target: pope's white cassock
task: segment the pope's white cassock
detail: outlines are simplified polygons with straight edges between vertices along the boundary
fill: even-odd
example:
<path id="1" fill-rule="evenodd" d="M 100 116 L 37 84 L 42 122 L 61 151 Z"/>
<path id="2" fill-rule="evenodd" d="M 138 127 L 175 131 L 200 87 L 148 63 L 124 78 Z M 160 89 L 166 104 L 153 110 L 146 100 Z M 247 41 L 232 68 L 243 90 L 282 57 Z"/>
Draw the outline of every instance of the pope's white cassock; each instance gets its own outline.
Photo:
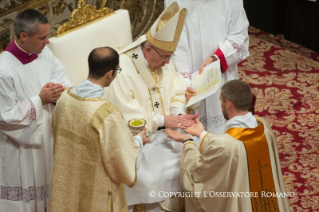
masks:
<path id="1" fill-rule="evenodd" d="M 152 132 L 150 143 L 144 146 L 144 156 L 141 162 L 141 166 L 137 172 L 137 184 L 132 188 L 126 188 L 127 202 L 129 206 L 129 210 L 132 210 L 132 206 L 138 204 L 146 204 L 146 211 L 162 211 L 162 209 L 169 210 L 173 201 L 168 200 L 161 203 L 161 208 L 158 203 L 168 198 L 163 192 L 178 191 L 182 191 L 179 178 L 180 170 L 179 164 L 182 148 L 182 144 L 167 138 L 166 131 L 157 129 L 164 126 L 164 116 L 181 114 L 185 113 L 186 100 L 185 95 L 185 82 L 182 76 L 176 72 L 172 63 L 166 64 L 161 68 L 157 70 L 152 70 L 148 68 L 148 63 L 143 54 L 140 44 L 148 39 L 155 47 L 170 52 L 174 52 L 177 42 L 172 39 L 178 39 L 186 13 L 185 9 L 180 12 L 176 3 L 175 3 L 165 10 L 152 27 L 146 36 L 141 36 L 137 41 L 120 51 L 120 66 L 123 70 L 114 80 L 107 90 L 106 94 L 106 99 L 116 106 L 122 113 L 125 120 L 128 121 L 134 118 L 144 118 L 147 122 L 146 128 Z M 166 36 L 166 41 L 169 41 L 171 35 L 171 42 L 165 42 L 170 46 L 168 50 L 163 48 L 161 39 Z M 168 24 L 159 20 L 164 16 Z M 152 190 L 154 195 L 149 194 Z M 155 36 L 157 41 L 153 42 Z M 172 15 L 171 19 L 167 18 Z M 176 28 L 180 28 L 179 32 Z"/>
<path id="2" fill-rule="evenodd" d="M 275 211 L 286 212 L 290 211 L 282 174 L 276 141 L 268 122 L 262 118 L 258 118 L 259 123 L 249 111 L 245 116 L 236 116 L 228 121 L 225 126 L 226 132 L 221 135 L 215 135 L 203 131 L 200 137 L 201 142 L 194 145 L 191 143 L 185 144 L 181 160 L 181 178 L 183 186 L 186 191 L 196 192 L 201 196 L 197 198 L 189 198 L 196 212 L 206 211 L 215 212 L 225 211 L 229 212 L 236 211 L 246 212 L 259 211 Z M 239 134 L 235 135 L 237 130 L 246 130 L 243 134 L 250 135 L 248 142 L 256 142 L 258 148 L 262 148 L 269 156 L 265 157 L 261 156 L 261 151 L 253 152 L 253 158 L 249 153 L 249 147 L 245 146 L 243 142 L 243 137 L 236 139 Z M 265 135 L 265 148 L 261 147 L 260 139 Z M 252 198 L 250 198 L 252 188 L 257 188 L 258 193 L 253 192 Z M 255 166 L 249 166 L 248 161 L 253 162 Z M 274 197 L 280 193 L 281 197 Z"/>
<path id="3" fill-rule="evenodd" d="M 39 94 L 43 86 L 48 82 L 60 83 L 69 88 L 71 84 L 64 71 L 66 69 L 47 47 L 43 49 L 42 53 L 30 55 L 18 47 L 14 39 L 0 56 L 0 158 L 0 211 L 17 212 L 21 211 L 28 212 L 44 212 L 49 210 L 49 200 L 52 175 L 53 157 L 53 142 L 51 132 L 51 115 L 54 108 L 53 104 L 42 105 Z"/>
<path id="4" fill-rule="evenodd" d="M 191 85 L 191 74 L 199 70 L 201 63 L 207 58 L 214 55 L 219 58 L 222 71 L 222 82 L 220 87 L 226 82 L 234 79 L 238 79 L 238 73 L 237 64 L 245 59 L 249 56 L 248 48 L 249 48 L 248 28 L 249 24 L 243 6 L 243 1 L 241 0 L 177 0 L 179 6 L 188 9 L 188 14 L 175 54 L 174 63 L 177 69 L 185 78 L 187 87 Z M 201 101 L 201 107 L 195 111 L 200 113 L 199 119 L 204 125 L 209 132 L 216 134 L 223 134 L 225 121 L 221 110 L 219 96 L 220 90 L 218 89 L 214 94 Z M 165 0 L 165 6 L 176 0 Z"/>

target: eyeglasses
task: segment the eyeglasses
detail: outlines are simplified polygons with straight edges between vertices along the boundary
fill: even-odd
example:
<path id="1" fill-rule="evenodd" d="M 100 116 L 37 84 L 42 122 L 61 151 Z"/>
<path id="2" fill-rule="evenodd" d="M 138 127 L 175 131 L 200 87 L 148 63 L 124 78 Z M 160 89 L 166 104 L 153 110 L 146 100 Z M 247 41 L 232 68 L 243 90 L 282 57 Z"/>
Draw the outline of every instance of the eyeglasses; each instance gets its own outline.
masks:
<path id="1" fill-rule="evenodd" d="M 170 56 L 166 55 L 165 56 L 160 54 L 153 46 L 149 46 L 156 52 L 157 52 L 157 53 L 163 60 L 165 62 L 170 59 L 174 56 L 176 55 L 174 53 L 171 55 Z"/>
<path id="2" fill-rule="evenodd" d="M 122 68 L 120 67 L 116 69 L 117 73 L 120 73 L 122 70 Z"/>

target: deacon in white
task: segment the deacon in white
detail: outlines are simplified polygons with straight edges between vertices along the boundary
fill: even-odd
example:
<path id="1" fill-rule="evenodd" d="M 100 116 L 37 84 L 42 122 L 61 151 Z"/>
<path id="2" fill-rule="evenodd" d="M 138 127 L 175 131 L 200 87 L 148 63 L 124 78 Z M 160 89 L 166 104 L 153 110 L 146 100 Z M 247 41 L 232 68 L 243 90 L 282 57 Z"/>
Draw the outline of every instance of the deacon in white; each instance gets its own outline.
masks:
<path id="1" fill-rule="evenodd" d="M 185 92 L 186 88 L 184 79 L 175 69 L 170 59 L 174 54 L 187 13 L 186 9 L 179 9 L 177 2 L 170 5 L 160 16 L 153 25 L 146 35 L 141 36 L 137 41 L 125 47 L 120 52 L 120 64 L 122 71 L 110 86 L 107 91 L 106 99 L 120 109 L 126 122 L 134 118 L 144 118 L 147 122 L 146 126 L 151 133 L 151 141 L 144 146 L 144 155 L 139 169 L 137 173 L 137 184 L 132 188 L 126 188 L 127 202 L 131 211 L 133 207 L 140 208 L 144 208 L 148 211 L 158 211 L 169 210 L 170 207 L 179 208 L 179 198 L 165 200 L 169 197 L 162 195 L 157 195 L 161 192 L 180 191 L 182 190 L 179 179 L 179 160 L 182 149 L 182 145 L 167 138 L 167 133 L 160 128 L 180 128 L 184 129 L 194 123 L 194 119 L 199 115 L 185 115 L 185 109 L 186 101 Z M 155 191 L 155 196 L 150 196 L 151 191 Z"/>
<path id="2" fill-rule="evenodd" d="M 189 136 L 181 134 L 175 131 L 167 130 L 169 137 L 184 143 L 183 152 L 181 159 L 181 180 L 185 191 L 201 193 L 199 197 L 190 197 L 189 199 L 196 212 L 208 211 L 212 212 L 229 211 L 243 211 L 247 212 L 258 211 L 272 211 L 289 212 L 289 204 L 285 194 L 285 190 L 276 141 L 268 122 L 264 119 L 260 118 L 256 119 L 248 110 L 251 103 L 251 91 L 248 84 L 240 80 L 233 80 L 224 84 L 221 89 L 220 98 L 222 111 L 227 122 L 225 128 L 225 133 L 221 135 L 217 135 L 206 132 L 202 123 L 196 120 L 197 123 L 189 128 L 185 129 L 185 131 L 200 138 L 200 143 L 192 140 Z M 275 194 L 281 195 L 279 198 L 274 195 L 262 195 L 270 191 Z M 229 196 L 230 192 L 235 196 Z"/>
<path id="3" fill-rule="evenodd" d="M 64 71 L 64 67 L 46 46 L 49 42 L 48 38 L 50 28 L 47 18 L 37 11 L 29 9 L 22 12 L 15 18 L 14 27 L 16 36 L 6 49 L 0 56 L 0 168 L 0 211 L 11 211 L 42 212 L 49 211 L 49 200 L 52 175 L 53 157 L 53 142 L 51 134 L 51 117 L 54 107 L 53 103 L 59 98 L 62 91 L 71 85 Z"/>
<path id="4" fill-rule="evenodd" d="M 233 79 L 238 79 L 238 75 L 237 64 L 246 59 L 249 55 L 248 49 L 249 45 L 248 29 L 249 24 L 243 6 L 243 0 L 222 0 L 218 1 L 210 0 L 176 0 L 180 7 L 187 8 L 188 14 L 177 48 L 175 52 L 176 56 L 173 62 L 177 70 L 184 76 L 189 92 L 193 93 L 194 91 L 191 86 L 191 73 L 196 72 L 219 58 L 222 72 L 222 81 L 221 86 L 226 82 Z M 216 93 L 201 101 L 200 108 L 196 111 L 200 113 L 199 119 L 204 125 L 209 132 L 216 134 L 223 134 L 225 121 L 220 107 L 219 94 L 219 89 Z M 173 0 L 165 0 L 165 6 L 169 5 Z"/>

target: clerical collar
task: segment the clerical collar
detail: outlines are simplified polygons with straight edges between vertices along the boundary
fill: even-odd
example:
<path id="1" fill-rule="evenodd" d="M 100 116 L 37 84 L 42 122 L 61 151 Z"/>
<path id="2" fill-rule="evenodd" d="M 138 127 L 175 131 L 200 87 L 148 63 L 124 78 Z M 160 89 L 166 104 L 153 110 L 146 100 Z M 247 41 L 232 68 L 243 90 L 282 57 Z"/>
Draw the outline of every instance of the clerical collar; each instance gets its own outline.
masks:
<path id="1" fill-rule="evenodd" d="M 26 53 L 30 56 L 32 53 L 30 53 L 24 50 L 20 47 L 16 41 L 15 37 L 14 39 L 13 39 L 17 47 L 22 51 Z"/>
<path id="2" fill-rule="evenodd" d="M 38 54 L 31 54 L 20 48 L 16 42 L 14 38 L 6 48 L 4 51 L 8 51 L 9 52 L 14 56 L 24 65 L 29 63 L 33 61 L 38 58 Z"/>

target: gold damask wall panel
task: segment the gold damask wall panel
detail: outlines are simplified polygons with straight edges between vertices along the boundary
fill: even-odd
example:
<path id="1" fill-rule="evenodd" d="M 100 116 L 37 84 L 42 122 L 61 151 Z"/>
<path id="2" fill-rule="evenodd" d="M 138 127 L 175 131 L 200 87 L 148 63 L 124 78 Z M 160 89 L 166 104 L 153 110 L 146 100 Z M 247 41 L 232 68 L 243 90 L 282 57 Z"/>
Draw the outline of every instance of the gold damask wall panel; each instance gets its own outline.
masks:
<path id="1" fill-rule="evenodd" d="M 51 28 L 50 32 L 50 36 L 53 36 L 60 25 L 69 20 L 71 13 L 77 6 L 78 0 L 0 0 L 0 51 L 1 53 L 14 37 L 13 24 L 14 19 L 18 13 L 26 9 L 31 8 L 37 9 L 46 16 L 49 20 Z M 132 34 L 134 40 L 143 34 L 145 34 L 164 8 L 164 0 L 86 0 L 87 3 L 94 5 L 99 9 L 106 6 L 114 11 L 118 9 L 127 9 L 129 12 L 132 28 Z"/>

